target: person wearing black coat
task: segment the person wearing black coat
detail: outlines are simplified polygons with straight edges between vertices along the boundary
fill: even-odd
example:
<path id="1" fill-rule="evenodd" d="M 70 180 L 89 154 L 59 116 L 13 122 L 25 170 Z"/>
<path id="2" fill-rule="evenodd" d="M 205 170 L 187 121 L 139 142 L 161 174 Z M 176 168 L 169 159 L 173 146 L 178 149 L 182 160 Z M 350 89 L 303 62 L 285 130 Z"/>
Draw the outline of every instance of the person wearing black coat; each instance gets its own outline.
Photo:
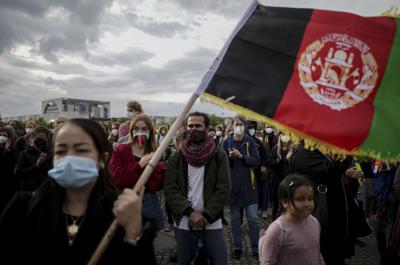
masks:
<path id="1" fill-rule="evenodd" d="M 72 264 L 79 265 L 87 264 L 110 225 L 115 220 L 117 224 L 117 229 L 108 246 L 97 264 L 126 264 L 130 262 L 134 264 L 157 264 L 152 243 L 155 237 L 156 225 L 155 221 L 143 219 L 141 213 L 141 202 L 143 198 L 144 188 L 137 192 L 127 188 L 120 194 L 114 184 L 107 168 L 108 157 L 111 151 L 108 144 L 107 139 L 99 124 L 92 120 L 84 119 L 72 119 L 66 123 L 55 133 L 54 148 L 54 168 L 48 172 L 49 176 L 35 192 L 17 192 L 0 217 L 0 244 L 2 248 L 2 264 L 32 264 Z"/>
<path id="2" fill-rule="evenodd" d="M 269 200 L 268 179 L 266 173 L 261 171 L 266 165 L 266 153 L 262 141 L 256 137 L 257 126 L 257 122 L 252 120 L 247 120 L 247 132 L 253 139 L 255 143 L 255 146 L 259 154 L 260 159 L 260 163 L 258 167 L 254 168 L 254 172 L 256 177 L 257 188 L 258 194 L 258 209 L 264 216 L 266 219 L 266 212 L 268 208 Z"/>
<path id="3" fill-rule="evenodd" d="M 1 174 L 0 197 L 0 212 L 3 210 L 17 189 L 17 184 L 16 177 L 14 171 L 17 160 L 17 157 L 15 151 L 15 136 L 11 128 L 3 127 L 0 130 L 0 168 Z"/>
<path id="4" fill-rule="evenodd" d="M 307 176 L 314 182 L 316 189 L 316 206 L 313 214 L 319 221 L 321 225 L 321 252 L 327 265 L 341 265 L 345 264 L 344 260 L 354 255 L 355 247 L 355 236 L 351 234 L 352 227 L 350 227 L 351 222 L 349 213 L 349 209 L 352 205 L 350 200 L 351 196 L 347 193 L 344 181 L 344 175 L 351 163 L 352 158 L 347 158 L 342 161 L 333 159 L 330 157 L 321 153 L 318 149 L 312 151 L 305 149 L 301 143 L 296 148 L 292 156 L 290 167 L 292 172 L 302 174 Z"/>
<path id="5" fill-rule="evenodd" d="M 292 143 L 289 135 L 287 135 L 280 133 L 278 138 L 278 142 L 267 155 L 266 160 L 266 164 L 270 171 L 271 184 L 271 188 L 272 216 L 273 220 L 279 217 L 280 213 L 279 214 L 280 208 L 280 204 L 278 196 L 278 191 L 279 185 L 284 178 L 288 175 L 290 171 L 289 166 L 289 161 L 293 152 L 292 147 Z"/>
<path id="6" fill-rule="evenodd" d="M 25 128 L 25 132 L 22 134 L 18 135 L 18 137 L 15 144 L 16 146 L 16 151 L 18 157 L 24 150 L 29 143 L 27 140 L 27 139 L 34 129 L 38 127 L 38 126 L 34 120 L 28 120 L 26 123 Z"/>
<path id="7" fill-rule="evenodd" d="M 52 155 L 50 151 L 49 144 L 51 140 L 51 132 L 47 129 L 43 127 L 37 127 L 31 132 L 27 138 L 30 142 L 26 147 L 24 151 L 19 155 L 16 167 L 16 173 L 17 177 L 20 182 L 20 189 L 24 191 L 32 191 L 39 187 L 47 178 L 47 174 L 48 170 L 52 168 Z"/>

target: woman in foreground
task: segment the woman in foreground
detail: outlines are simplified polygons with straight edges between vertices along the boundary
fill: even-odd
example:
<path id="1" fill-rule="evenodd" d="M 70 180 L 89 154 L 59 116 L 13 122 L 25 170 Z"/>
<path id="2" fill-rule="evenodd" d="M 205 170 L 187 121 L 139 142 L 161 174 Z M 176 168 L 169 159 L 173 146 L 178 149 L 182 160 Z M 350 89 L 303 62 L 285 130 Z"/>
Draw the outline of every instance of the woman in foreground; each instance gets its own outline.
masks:
<path id="1" fill-rule="evenodd" d="M 99 124 L 93 121 L 84 119 L 72 119 L 63 125 L 55 132 L 53 141 L 54 159 L 54 168 L 48 172 L 49 178 L 37 189 L 33 193 L 23 192 L 17 193 L 3 212 L 0 219 L 0 240 L 3 247 L 2 252 L 12 264 L 70 264 L 86 264 L 92 255 L 114 218 L 119 225 L 117 232 L 100 260 L 99 264 L 124 264 L 129 260 L 137 264 L 156 264 L 152 243 L 155 232 L 155 223 L 141 219 L 141 199 L 143 192 L 137 193 L 127 189 L 119 195 L 113 184 L 107 168 L 107 159 L 110 153 L 109 146 L 105 135 Z"/>

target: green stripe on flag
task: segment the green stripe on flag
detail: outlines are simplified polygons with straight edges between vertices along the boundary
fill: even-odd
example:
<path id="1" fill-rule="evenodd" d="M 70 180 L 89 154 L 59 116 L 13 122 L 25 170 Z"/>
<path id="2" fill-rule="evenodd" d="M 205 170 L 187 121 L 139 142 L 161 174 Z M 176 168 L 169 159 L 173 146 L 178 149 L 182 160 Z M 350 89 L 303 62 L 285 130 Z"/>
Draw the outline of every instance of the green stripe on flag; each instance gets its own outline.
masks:
<path id="1" fill-rule="evenodd" d="M 381 159 L 394 160 L 400 160 L 400 20 L 396 19 L 397 28 L 386 70 L 374 101 L 374 109 L 375 109 L 370 131 L 368 136 L 364 143 L 360 146 L 359 153 L 372 155 L 380 157 Z"/>

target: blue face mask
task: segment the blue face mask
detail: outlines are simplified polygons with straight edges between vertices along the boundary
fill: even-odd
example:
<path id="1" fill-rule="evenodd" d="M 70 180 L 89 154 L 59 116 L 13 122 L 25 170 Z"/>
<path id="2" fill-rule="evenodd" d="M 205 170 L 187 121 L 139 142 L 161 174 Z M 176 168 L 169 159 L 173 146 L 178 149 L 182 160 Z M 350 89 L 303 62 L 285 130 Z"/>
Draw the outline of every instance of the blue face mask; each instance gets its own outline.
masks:
<path id="1" fill-rule="evenodd" d="M 98 176 L 97 162 L 94 160 L 89 158 L 76 156 L 67 156 L 54 162 L 54 168 L 48 171 L 48 175 L 52 178 L 61 186 L 65 188 L 80 188 L 86 185 L 91 181 Z"/>

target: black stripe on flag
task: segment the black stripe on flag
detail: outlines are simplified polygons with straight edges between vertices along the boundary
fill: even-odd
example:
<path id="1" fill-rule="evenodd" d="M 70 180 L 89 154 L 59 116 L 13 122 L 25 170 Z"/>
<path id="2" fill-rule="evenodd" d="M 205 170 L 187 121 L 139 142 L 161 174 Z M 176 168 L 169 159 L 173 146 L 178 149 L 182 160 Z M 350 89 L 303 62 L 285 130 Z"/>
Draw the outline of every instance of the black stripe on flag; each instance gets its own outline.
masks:
<path id="1" fill-rule="evenodd" d="M 212 78 L 205 92 L 213 95 L 222 99 L 235 98 L 230 102 L 252 110 L 268 117 L 273 117 L 291 77 L 299 48 L 307 25 L 312 13 L 312 9 L 299 9 L 275 7 L 267 7 L 259 5 L 239 32 L 233 39 L 215 74 Z"/>

